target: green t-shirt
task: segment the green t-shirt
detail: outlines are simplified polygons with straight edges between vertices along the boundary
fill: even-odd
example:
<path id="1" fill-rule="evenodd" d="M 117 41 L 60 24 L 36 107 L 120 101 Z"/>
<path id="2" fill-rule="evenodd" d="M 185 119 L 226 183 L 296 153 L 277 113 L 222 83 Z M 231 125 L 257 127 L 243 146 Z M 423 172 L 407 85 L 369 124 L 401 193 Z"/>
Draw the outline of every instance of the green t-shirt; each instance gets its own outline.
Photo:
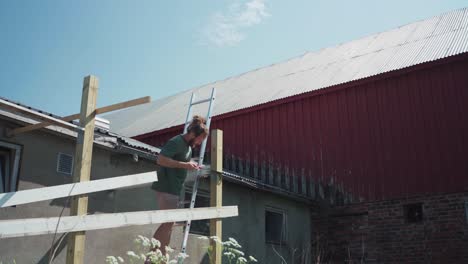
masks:
<path id="1" fill-rule="evenodd" d="M 187 175 L 187 170 L 180 168 L 169 168 L 160 166 L 158 173 L 158 181 L 152 184 L 152 189 L 160 192 L 171 193 L 169 194 L 179 195 Z M 190 161 L 192 153 L 192 149 L 184 139 L 182 135 L 177 135 L 169 140 L 162 148 L 160 154 L 168 158 L 178 161 L 186 162 Z"/>

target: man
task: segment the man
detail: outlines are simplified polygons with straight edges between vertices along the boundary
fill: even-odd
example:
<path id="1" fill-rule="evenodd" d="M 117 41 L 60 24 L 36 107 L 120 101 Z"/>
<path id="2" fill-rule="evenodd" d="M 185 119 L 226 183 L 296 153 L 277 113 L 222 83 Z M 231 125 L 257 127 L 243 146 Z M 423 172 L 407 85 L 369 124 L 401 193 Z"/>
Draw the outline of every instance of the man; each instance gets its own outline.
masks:
<path id="1" fill-rule="evenodd" d="M 179 195 L 182 189 L 188 170 L 196 170 L 200 169 L 197 163 L 191 161 L 192 151 L 194 147 L 199 146 L 208 135 L 208 130 L 206 126 L 206 120 L 199 116 L 194 116 L 193 119 L 187 129 L 187 133 L 182 135 L 178 135 L 172 138 L 163 146 L 159 155 L 157 163 L 160 167 L 158 174 L 158 182 L 154 182 L 152 187 L 156 192 L 156 196 L 159 210 L 170 209 L 176 209 L 179 201 Z M 169 244 L 172 230 L 174 223 L 162 223 L 155 232 L 153 237 L 161 242 L 161 251 L 165 255 L 165 246 Z"/>

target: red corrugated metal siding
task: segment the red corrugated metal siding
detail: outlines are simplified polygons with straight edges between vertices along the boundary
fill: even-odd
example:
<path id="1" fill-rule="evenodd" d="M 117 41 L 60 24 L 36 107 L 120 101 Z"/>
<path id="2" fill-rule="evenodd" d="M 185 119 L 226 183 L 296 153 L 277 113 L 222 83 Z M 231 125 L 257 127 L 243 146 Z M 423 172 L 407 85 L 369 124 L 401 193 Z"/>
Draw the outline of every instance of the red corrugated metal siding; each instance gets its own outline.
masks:
<path id="1" fill-rule="evenodd" d="M 385 75 L 342 89 L 335 88 L 332 92 L 300 97 L 267 107 L 261 107 L 236 115 L 214 118 L 211 127 L 224 130 L 224 154 L 241 159 L 242 168 L 251 167 L 244 174 L 253 177 L 255 164 L 274 162 L 275 173 L 299 176 L 303 173 L 309 178 L 327 183 L 331 180 L 356 196 L 371 200 L 427 193 L 460 191 L 468 189 L 468 63 L 466 58 L 462 60 L 454 60 L 415 70 L 405 70 L 397 74 Z M 157 146 L 161 145 L 168 139 L 178 133 L 179 128 L 137 137 L 142 141 Z M 239 171 L 239 160 L 235 159 L 236 165 Z M 225 164 L 227 168 L 233 169 L 230 164 Z M 261 173 L 258 167 L 258 178 Z"/>

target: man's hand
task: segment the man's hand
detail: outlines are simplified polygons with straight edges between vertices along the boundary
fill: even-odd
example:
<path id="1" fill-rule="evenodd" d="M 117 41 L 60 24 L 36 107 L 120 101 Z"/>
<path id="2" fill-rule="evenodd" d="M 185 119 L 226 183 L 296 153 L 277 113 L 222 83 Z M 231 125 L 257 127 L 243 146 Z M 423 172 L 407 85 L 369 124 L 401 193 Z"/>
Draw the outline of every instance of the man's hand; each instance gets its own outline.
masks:
<path id="1" fill-rule="evenodd" d="M 191 162 L 186 162 L 184 166 L 185 169 L 190 170 L 198 170 L 202 167 L 198 166 L 198 164 L 197 163 L 190 161 Z"/>

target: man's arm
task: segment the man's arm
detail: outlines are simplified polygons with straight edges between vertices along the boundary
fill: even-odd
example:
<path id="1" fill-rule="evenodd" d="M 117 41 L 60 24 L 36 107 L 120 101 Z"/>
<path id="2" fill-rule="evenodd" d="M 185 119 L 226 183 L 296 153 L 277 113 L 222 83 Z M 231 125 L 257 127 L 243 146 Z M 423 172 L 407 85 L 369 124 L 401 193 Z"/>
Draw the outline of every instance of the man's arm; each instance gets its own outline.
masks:
<path id="1" fill-rule="evenodd" d="M 195 170 L 200 169 L 198 165 L 198 164 L 195 163 L 191 161 L 187 162 L 183 162 L 174 160 L 163 155 L 159 155 L 157 162 L 157 164 L 163 167 L 174 168 L 181 168 L 189 170 Z"/>

